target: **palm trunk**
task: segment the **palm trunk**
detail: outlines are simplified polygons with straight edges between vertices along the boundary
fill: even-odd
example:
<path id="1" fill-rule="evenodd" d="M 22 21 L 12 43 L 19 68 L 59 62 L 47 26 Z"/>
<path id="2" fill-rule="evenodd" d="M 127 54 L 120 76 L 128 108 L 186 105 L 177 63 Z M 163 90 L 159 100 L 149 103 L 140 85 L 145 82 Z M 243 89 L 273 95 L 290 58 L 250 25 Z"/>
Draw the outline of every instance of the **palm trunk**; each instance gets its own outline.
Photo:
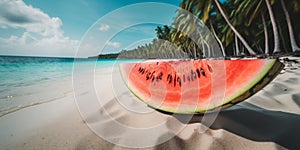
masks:
<path id="1" fill-rule="evenodd" d="M 203 50 L 205 53 L 205 57 L 212 57 L 211 50 L 209 45 L 202 35 L 200 33 L 200 37 L 202 40 L 201 41 Z M 208 49 L 205 49 L 205 45 L 206 47 Z"/>
<path id="2" fill-rule="evenodd" d="M 193 47 L 194 57 L 196 60 L 197 56 L 197 51 L 195 42 L 192 41 Z"/>
<path id="3" fill-rule="evenodd" d="M 189 56 L 189 57 L 194 58 L 193 55 L 193 53 L 190 46 L 189 40 L 187 39 L 185 43 L 185 46 L 188 52 Z"/>
<path id="4" fill-rule="evenodd" d="M 217 40 L 217 41 L 219 44 L 221 48 L 223 56 L 224 58 L 226 56 L 224 47 L 221 41 L 217 35 L 211 22 L 210 20 L 210 24 L 213 34 Z"/>
<path id="5" fill-rule="evenodd" d="M 265 42 L 265 54 L 268 54 L 269 52 L 268 34 L 266 20 L 265 22 L 265 17 L 263 13 L 261 13 L 262 21 L 264 28 Z"/>
<path id="6" fill-rule="evenodd" d="M 248 44 L 246 41 L 234 27 L 230 22 L 226 15 L 225 14 L 218 0 L 214 0 L 214 1 L 216 4 L 221 14 L 227 23 L 233 31 L 238 37 L 240 40 L 244 45 L 247 49 L 251 56 L 252 55 L 256 55 L 256 54 L 253 50 Z"/>
<path id="7" fill-rule="evenodd" d="M 282 40 L 281 42 L 281 46 L 282 46 L 281 52 L 287 52 L 288 48 L 287 46 L 289 45 L 286 43 L 286 40 Z M 279 25 L 278 28 L 279 33 L 279 37 L 284 37 L 284 33 L 282 32 L 284 32 L 282 28 L 283 28 L 283 27 Z"/>
<path id="8" fill-rule="evenodd" d="M 236 49 L 237 48 L 233 47 L 234 51 L 233 49 L 233 55 L 236 56 Z"/>
<path id="9" fill-rule="evenodd" d="M 201 41 L 202 49 L 203 57 L 207 57 L 206 52 L 203 41 Z"/>
<path id="10" fill-rule="evenodd" d="M 238 39 L 236 35 L 235 36 L 235 41 L 236 53 L 235 52 L 236 56 L 239 56 L 240 54 L 240 52 L 238 43 Z"/>
<path id="11" fill-rule="evenodd" d="M 245 56 L 245 50 L 243 46 L 242 45 L 241 56 Z"/>
<path id="12" fill-rule="evenodd" d="M 285 14 L 287 23 L 288 25 L 288 27 L 290 39 L 292 50 L 293 52 L 300 51 L 300 49 L 297 44 L 295 39 L 292 25 L 290 17 L 287 9 L 284 2 L 282 1 L 284 0 L 281 0 L 281 4 Z"/>
<path id="13" fill-rule="evenodd" d="M 208 57 L 212 57 L 211 50 L 209 45 L 205 39 L 204 42 L 205 46 L 206 45 L 208 53 Z"/>
<path id="14" fill-rule="evenodd" d="M 270 17 L 272 25 L 274 36 L 274 48 L 273 53 L 279 53 L 281 52 L 280 47 L 280 43 L 279 34 L 275 18 L 272 10 L 271 5 L 269 1 L 270 0 L 265 0 L 267 7 Z"/>

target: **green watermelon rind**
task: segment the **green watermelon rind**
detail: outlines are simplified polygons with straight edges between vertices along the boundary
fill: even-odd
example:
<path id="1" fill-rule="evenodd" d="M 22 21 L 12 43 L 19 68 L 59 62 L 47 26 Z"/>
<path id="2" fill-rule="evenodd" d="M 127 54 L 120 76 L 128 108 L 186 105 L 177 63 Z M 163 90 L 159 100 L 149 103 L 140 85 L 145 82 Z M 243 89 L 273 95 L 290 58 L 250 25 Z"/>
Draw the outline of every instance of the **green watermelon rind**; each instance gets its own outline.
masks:
<path id="1" fill-rule="evenodd" d="M 168 112 L 172 112 L 172 113 L 176 111 L 176 113 L 190 114 L 197 113 L 203 113 L 207 111 L 211 110 L 224 105 L 230 102 L 235 100 L 237 98 L 251 89 L 266 76 L 276 62 L 276 59 L 268 59 L 268 61 L 269 62 L 265 63 L 264 67 L 261 72 L 259 77 L 258 75 L 258 77 L 254 79 L 244 88 L 239 92 L 234 94 L 230 97 L 225 100 L 221 103 L 220 103 L 213 105 L 209 105 L 212 107 L 207 107 L 203 109 L 199 108 L 194 111 L 188 110 L 184 110 L 180 111 L 172 109 L 164 108 L 160 108 L 163 109 L 163 110 Z M 251 95 L 254 94 L 253 92 Z M 225 96 L 225 93 L 224 94 Z"/>
<path id="2" fill-rule="evenodd" d="M 144 99 L 143 101 L 143 98 L 140 97 L 138 93 L 137 95 L 138 92 L 137 92 L 132 88 L 131 87 L 128 79 L 124 76 L 126 73 L 125 74 L 121 66 L 123 64 L 119 64 L 119 69 L 121 73 L 121 76 L 124 82 L 125 80 L 126 84 L 125 84 L 130 91 L 139 99 L 144 102 L 147 103 Z M 142 95 L 141 93 L 140 95 Z"/>
<path id="3" fill-rule="evenodd" d="M 226 108 L 236 104 L 244 100 L 258 92 L 261 89 L 270 83 L 281 71 L 284 67 L 284 64 L 283 64 L 276 59 L 271 59 L 270 65 L 266 65 L 266 69 L 262 70 L 264 71 L 260 77 L 260 79 L 255 82 L 254 83 L 252 86 L 249 85 L 248 92 L 241 93 L 226 103 L 225 102 L 222 106 L 222 108 Z"/>
<path id="4" fill-rule="evenodd" d="M 228 100 L 225 100 L 225 103 L 227 103 L 235 99 L 244 93 L 248 91 L 252 88 L 260 81 L 261 81 L 272 68 L 276 61 L 276 59 L 267 59 L 269 60 L 267 64 L 263 65 L 265 66 L 262 70 L 262 71 L 258 77 L 253 79 L 254 80 L 247 85 L 249 86 L 247 86 L 242 90 L 238 93 L 235 94 L 228 98 Z"/>
<path id="5" fill-rule="evenodd" d="M 167 112 L 173 113 L 186 114 L 190 114 L 205 113 L 205 112 L 222 106 L 233 101 L 245 93 L 253 88 L 257 84 L 262 80 L 263 80 L 268 73 L 272 68 L 276 62 L 278 60 L 274 59 L 266 59 L 269 60 L 265 64 L 263 69 L 261 69 L 261 73 L 259 73 L 260 75 L 253 79 L 249 84 L 239 92 L 235 93 L 231 96 L 225 100 L 221 103 L 218 103 L 214 105 L 210 105 L 210 107 L 195 108 L 194 110 L 188 109 L 179 109 L 163 106 L 156 106 L 148 102 L 149 100 L 146 99 L 142 97 L 143 93 L 141 93 L 135 90 L 134 86 L 130 82 L 124 75 L 126 73 L 124 73 L 122 68 L 120 64 L 119 67 L 120 71 L 121 69 L 121 75 L 123 79 L 126 83 L 126 85 L 131 92 L 139 99 L 150 106 L 151 107 Z M 258 91 L 254 91 L 256 92 L 250 94 L 248 97 L 252 95 Z M 239 102 L 242 101 L 244 100 L 240 100 Z M 224 92 L 224 96 L 225 98 L 225 94 Z M 280 71 L 282 68 L 279 70 Z"/>

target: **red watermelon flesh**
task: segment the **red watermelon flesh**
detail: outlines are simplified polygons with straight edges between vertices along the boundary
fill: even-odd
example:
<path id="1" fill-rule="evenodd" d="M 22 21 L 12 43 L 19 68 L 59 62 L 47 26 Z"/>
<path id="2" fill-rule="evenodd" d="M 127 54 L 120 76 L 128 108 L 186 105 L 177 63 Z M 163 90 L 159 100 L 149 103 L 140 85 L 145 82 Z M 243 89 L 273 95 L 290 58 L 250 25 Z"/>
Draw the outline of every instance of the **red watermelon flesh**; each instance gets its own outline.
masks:
<path id="1" fill-rule="evenodd" d="M 283 68 L 283 64 L 275 59 L 248 59 L 244 60 L 159 60 L 137 63 L 128 63 L 120 64 L 120 70 L 123 78 L 130 91 L 136 95 L 141 100 L 152 107 L 164 111 L 178 113 L 202 113 L 220 106 L 227 107 L 244 100 L 258 91 L 270 82 Z"/>

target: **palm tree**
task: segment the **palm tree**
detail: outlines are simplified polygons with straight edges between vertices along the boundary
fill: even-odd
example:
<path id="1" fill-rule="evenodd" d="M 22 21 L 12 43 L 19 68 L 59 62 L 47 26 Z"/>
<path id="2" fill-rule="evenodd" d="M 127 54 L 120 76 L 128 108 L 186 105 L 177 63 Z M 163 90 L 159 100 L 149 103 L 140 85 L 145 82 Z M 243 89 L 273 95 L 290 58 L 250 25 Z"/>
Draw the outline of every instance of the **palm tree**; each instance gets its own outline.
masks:
<path id="1" fill-rule="evenodd" d="M 265 19 L 265 17 L 263 13 L 261 13 L 262 21 L 264 29 L 265 43 L 265 54 L 268 54 L 269 52 L 269 44 L 268 41 L 269 43 L 268 36 L 268 32 L 267 25 Z"/>
<path id="2" fill-rule="evenodd" d="M 280 41 L 278 29 L 274 15 L 274 13 L 273 13 L 271 5 L 269 0 L 265 0 L 265 2 L 267 7 L 268 13 L 269 11 L 270 18 L 272 25 L 273 32 L 274 36 L 274 48 L 273 53 L 279 53 L 281 52 L 280 47 Z"/>
<path id="3" fill-rule="evenodd" d="M 222 17 L 223 17 L 227 24 L 230 28 L 237 36 L 240 40 L 245 46 L 250 54 L 250 55 L 254 55 L 256 54 L 243 37 L 236 29 L 231 23 L 225 13 L 220 4 L 218 0 L 184 0 L 181 4 L 180 6 L 185 9 L 197 16 L 201 19 L 204 24 L 208 21 L 209 21 L 212 16 L 213 13 L 215 17 L 218 12 L 220 12 Z M 182 18 L 187 18 L 187 17 L 181 14 L 179 14 L 175 22 L 180 22 Z M 183 25 L 188 26 L 190 25 L 185 22 L 180 24 L 185 24 Z M 189 27 L 191 28 L 185 27 L 192 30 L 196 28 L 193 27 Z M 225 52 L 221 52 L 224 54 L 225 54 Z M 188 32 L 192 32 L 194 31 L 190 31 Z M 178 39 L 178 36 L 174 36 L 177 37 Z M 216 5 L 217 7 L 214 6 Z"/>
<path id="4" fill-rule="evenodd" d="M 225 20 L 226 22 L 235 34 L 240 40 L 246 48 L 250 54 L 251 55 L 256 55 L 256 53 L 254 51 L 249 45 L 246 41 L 241 35 L 235 28 L 231 23 L 225 13 L 220 4 L 218 0 L 214 0 L 215 3 L 218 9 Z"/>
<path id="5" fill-rule="evenodd" d="M 272 6 L 270 6 L 276 2 L 273 0 L 271 5 L 270 0 L 265 0 L 266 7 L 265 5 L 262 5 L 262 1 L 264 0 L 255 1 L 249 0 L 243 0 L 238 7 L 238 10 L 234 13 L 239 15 L 239 18 L 236 20 L 242 20 L 242 18 L 249 18 L 248 25 L 249 26 L 250 26 L 257 16 L 260 16 L 257 14 L 261 13 L 262 21 L 262 23 L 264 27 L 265 47 L 265 54 L 268 54 L 269 52 L 267 27 L 265 16 L 264 17 L 263 12 L 265 9 L 266 8 L 269 14 L 273 32 L 274 38 L 274 48 L 273 53 L 279 53 L 281 52 L 280 47 L 280 38 L 278 28 L 279 27 L 276 22 L 274 14 L 272 10 Z M 251 14 L 250 16 L 247 14 Z"/>
<path id="6" fill-rule="evenodd" d="M 203 55 L 208 56 L 214 55 L 214 51 L 206 51 L 213 45 L 209 45 L 210 39 L 197 32 L 197 28 L 195 23 L 195 19 L 191 19 L 191 14 L 197 16 L 204 24 L 209 26 L 218 43 L 221 46 L 223 55 L 225 56 L 225 49 L 227 54 L 231 54 L 229 50 L 235 50 L 233 53 L 237 55 L 244 53 L 245 47 L 251 55 L 255 54 L 251 47 L 256 47 L 257 52 L 262 52 L 262 47 L 266 48 L 264 54 L 269 54 L 269 38 L 268 31 L 273 31 L 274 45 L 273 53 L 281 52 L 281 48 L 288 49 L 289 43 L 294 52 L 299 52 L 300 50 L 296 36 L 300 36 L 293 33 L 300 33 L 299 28 L 292 28 L 300 26 L 299 22 L 292 22 L 293 16 L 300 16 L 300 0 L 289 0 L 287 4 L 282 0 L 279 2 L 276 0 L 227 0 L 224 4 L 220 4 L 219 0 L 183 0 L 180 6 L 192 14 L 182 13 L 179 9 L 179 13 L 174 21 L 173 25 L 176 24 L 178 28 L 173 28 L 167 25 L 156 28 L 157 37 L 166 41 L 167 42 L 160 42 L 154 41 L 150 44 L 134 49 L 138 50 L 142 49 L 144 51 L 124 52 L 128 57 L 134 57 L 134 55 L 146 55 L 153 58 L 156 54 L 160 54 L 163 58 L 187 56 L 195 58 Z M 195 34 L 200 35 L 199 39 L 191 39 L 189 36 Z M 168 44 L 168 41 L 175 43 L 175 48 L 171 48 L 172 45 Z M 252 40 L 247 43 L 245 37 Z M 274 11 L 271 9 L 277 9 L 278 11 Z M 225 47 L 223 48 L 223 43 Z"/>
<path id="7" fill-rule="evenodd" d="M 210 20 L 210 27 L 213 33 L 213 34 L 220 46 L 222 51 L 222 54 L 225 58 L 226 55 L 224 47 L 222 43 L 215 30 Z"/>
<path id="8" fill-rule="evenodd" d="M 285 14 L 288 27 L 290 39 L 292 50 L 293 52 L 300 51 L 300 49 L 296 42 L 294 35 L 294 33 L 292 24 L 289 13 L 283 0 L 280 0 L 282 8 L 283 8 L 284 14 Z"/>
<path id="9" fill-rule="evenodd" d="M 237 36 L 235 34 L 235 55 L 238 56 L 240 55 L 240 52 L 238 40 Z"/>
<path id="10" fill-rule="evenodd" d="M 230 17 L 234 19 L 233 23 L 235 23 L 238 25 L 234 25 L 239 27 L 240 31 L 248 37 L 252 38 L 251 44 L 253 44 L 250 46 L 255 46 L 258 52 L 262 52 L 261 47 L 262 47 L 261 43 L 262 39 L 262 37 L 264 37 L 265 42 L 265 54 L 268 54 L 269 49 L 268 42 L 268 30 L 264 14 L 264 9 L 263 0 L 255 0 L 257 1 L 249 0 L 242 0 L 244 1 L 238 0 L 232 0 L 235 2 L 231 2 L 237 7 L 236 11 L 234 11 Z M 261 36 L 262 31 L 263 33 L 264 31 L 264 36 Z M 263 18 L 258 18 L 258 16 L 260 16 Z M 260 23 L 260 20 L 257 19 L 262 19 Z"/>

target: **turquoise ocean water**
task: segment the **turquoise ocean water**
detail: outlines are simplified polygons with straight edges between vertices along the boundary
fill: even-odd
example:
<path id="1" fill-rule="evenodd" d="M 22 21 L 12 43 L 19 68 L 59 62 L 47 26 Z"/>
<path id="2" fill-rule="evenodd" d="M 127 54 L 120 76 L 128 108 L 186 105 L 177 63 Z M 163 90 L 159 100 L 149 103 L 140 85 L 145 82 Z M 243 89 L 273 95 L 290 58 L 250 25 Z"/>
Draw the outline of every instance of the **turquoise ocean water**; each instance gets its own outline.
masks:
<path id="1" fill-rule="evenodd" d="M 34 103 L 46 101 L 63 97 L 68 93 L 72 92 L 72 71 L 74 62 L 81 64 L 88 65 L 92 65 L 96 67 L 95 69 L 106 68 L 111 67 L 116 64 L 117 61 L 113 60 L 80 59 L 66 58 L 31 57 L 8 56 L 0 56 L 0 116 L 4 114 L 8 111 L 17 107 L 23 107 Z"/>

